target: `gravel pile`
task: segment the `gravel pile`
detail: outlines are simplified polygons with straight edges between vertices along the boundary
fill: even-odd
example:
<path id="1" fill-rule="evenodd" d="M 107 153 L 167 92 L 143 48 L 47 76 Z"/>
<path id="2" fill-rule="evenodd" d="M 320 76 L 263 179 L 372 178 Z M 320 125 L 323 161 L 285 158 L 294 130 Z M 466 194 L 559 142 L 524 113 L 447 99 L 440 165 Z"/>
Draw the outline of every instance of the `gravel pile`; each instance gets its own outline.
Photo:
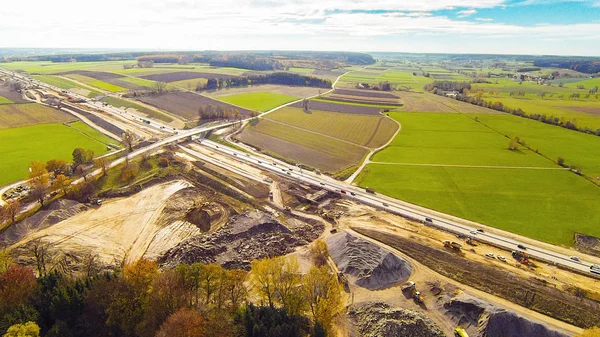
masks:
<path id="1" fill-rule="evenodd" d="M 407 280 L 412 272 L 412 267 L 409 263 L 390 252 L 370 242 L 347 233 L 343 232 L 333 235 L 327 239 L 330 254 L 341 272 L 356 277 L 355 284 L 362 287 L 372 290 L 379 290 Z"/>
<path id="2" fill-rule="evenodd" d="M 287 227 L 268 214 L 258 211 L 252 211 L 231 217 L 228 223 L 215 232 L 209 235 L 200 235 L 187 239 L 165 253 L 159 260 L 160 264 L 167 267 L 174 267 L 181 263 L 192 263 L 196 262 L 211 263 L 217 263 L 229 269 L 242 269 L 249 270 L 251 261 L 257 259 L 283 255 L 293 252 L 295 247 L 305 245 L 314 240 L 325 230 L 322 224 L 312 225 L 299 221 L 289 221 L 293 226 Z"/>
<path id="3" fill-rule="evenodd" d="M 379 336 L 392 337 L 416 336 L 423 337 L 445 337 L 443 331 L 433 322 L 423 314 L 405 309 L 391 307 L 387 304 L 379 302 L 371 302 L 349 307 L 348 318 L 356 328 L 362 337 L 381 337 Z"/>

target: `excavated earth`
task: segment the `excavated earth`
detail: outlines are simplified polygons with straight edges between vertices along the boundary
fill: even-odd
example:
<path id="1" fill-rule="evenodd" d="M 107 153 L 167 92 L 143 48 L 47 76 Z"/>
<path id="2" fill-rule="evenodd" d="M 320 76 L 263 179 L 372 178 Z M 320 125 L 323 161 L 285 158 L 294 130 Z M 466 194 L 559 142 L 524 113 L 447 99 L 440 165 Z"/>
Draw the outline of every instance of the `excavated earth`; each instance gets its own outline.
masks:
<path id="1" fill-rule="evenodd" d="M 330 255 L 333 259 L 338 267 L 344 274 L 348 274 L 355 278 L 354 283 L 359 286 L 372 290 L 379 290 L 407 280 L 412 273 L 412 266 L 406 261 L 385 249 L 363 239 L 357 237 L 345 232 L 330 236 L 327 240 Z"/>
<path id="2" fill-rule="evenodd" d="M 392 337 L 417 336 L 422 337 L 445 337 L 443 331 L 432 321 L 428 317 L 421 313 L 399 308 L 392 307 L 386 303 L 378 302 L 369 302 L 354 306 L 349 307 L 348 317 L 355 331 L 351 331 L 350 337 L 379 337 L 379 336 Z"/>
<path id="3" fill-rule="evenodd" d="M 461 292 L 460 294 L 446 302 L 444 306 L 447 311 L 446 314 L 451 317 L 456 324 L 464 327 L 470 332 L 469 336 L 486 337 L 521 337 L 525 336 L 546 337 L 568 337 L 568 334 L 553 329 L 539 322 L 522 317 L 514 312 L 499 307 Z"/>
<path id="4" fill-rule="evenodd" d="M 249 269 L 252 260 L 275 256 L 283 255 L 293 252 L 295 247 L 305 245 L 319 237 L 325 228 L 321 222 L 310 223 L 291 218 L 287 219 L 289 225 L 285 225 L 270 215 L 254 209 L 239 215 L 232 216 L 227 223 L 213 233 L 206 235 L 197 235 L 185 240 L 169 250 L 158 261 L 163 267 L 172 268 L 181 263 L 192 263 L 196 262 L 209 263 L 218 263 L 226 268 L 235 269 Z"/>

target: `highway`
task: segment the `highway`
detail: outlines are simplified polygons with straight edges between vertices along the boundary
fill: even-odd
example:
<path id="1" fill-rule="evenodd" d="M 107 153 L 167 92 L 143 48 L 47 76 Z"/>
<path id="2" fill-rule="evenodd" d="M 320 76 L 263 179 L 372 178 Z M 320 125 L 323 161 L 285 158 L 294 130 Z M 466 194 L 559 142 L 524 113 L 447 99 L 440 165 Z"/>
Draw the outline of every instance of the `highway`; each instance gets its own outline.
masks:
<path id="1" fill-rule="evenodd" d="M 239 160 L 251 163 L 271 172 L 337 193 L 344 197 L 406 217 L 421 221 L 431 226 L 436 227 L 458 234 L 471 237 L 476 240 L 497 246 L 509 251 L 521 250 L 518 245 L 526 246 L 525 252 L 532 257 L 540 260 L 550 262 L 595 277 L 590 271 L 591 262 L 573 260 L 568 256 L 549 249 L 533 246 L 517 240 L 493 233 L 476 231 L 479 227 L 466 224 L 439 216 L 437 212 L 428 212 L 422 208 L 382 195 L 368 193 L 363 189 L 348 184 L 323 175 L 319 175 L 276 160 L 243 152 L 206 140 L 202 140 L 201 144 L 215 150 L 235 157 Z M 110 167 L 114 167 L 128 160 L 161 147 L 204 132 L 230 126 L 248 121 L 253 118 L 248 118 L 243 120 L 205 127 L 197 127 L 189 130 L 175 131 L 153 120 L 148 126 L 166 133 L 175 132 L 175 134 L 131 153 L 110 163 Z M 10 75 L 18 79 L 60 92 L 63 90 L 38 81 L 0 68 L 0 72 Z M 114 115 L 121 114 L 121 110 L 110 107 L 93 106 L 102 109 Z M 301 101 L 297 100 L 283 105 L 261 114 L 259 117 L 285 106 Z M 69 92 L 73 96 L 86 101 L 91 106 L 89 98 Z M 94 175 L 101 173 L 100 168 L 89 174 Z M 84 178 L 81 178 L 72 183 L 80 183 Z M 341 76 L 335 80 L 333 88 Z M 129 118 L 136 119 L 133 114 Z M 120 116 L 123 120 L 126 116 Z"/>
<path id="2" fill-rule="evenodd" d="M 323 175 L 318 175 L 310 171 L 302 170 L 295 166 L 273 159 L 247 153 L 206 140 L 201 140 L 200 144 L 219 152 L 233 156 L 238 160 L 251 163 L 276 174 L 337 193 L 346 198 L 391 212 L 399 215 L 417 220 L 431 226 L 440 228 L 453 233 L 471 237 L 476 240 L 497 246 L 510 251 L 522 250 L 532 257 L 544 261 L 553 263 L 569 269 L 574 270 L 589 276 L 600 276 L 592 274 L 590 270 L 591 262 L 572 260 L 569 256 L 547 249 L 536 247 L 523 242 L 492 233 L 476 231 L 479 227 L 466 225 L 462 223 L 438 216 L 434 212 L 429 213 L 420 209 L 386 196 L 368 193 L 363 188 L 359 188 Z M 526 250 L 520 249 L 518 245 L 526 246 Z"/>

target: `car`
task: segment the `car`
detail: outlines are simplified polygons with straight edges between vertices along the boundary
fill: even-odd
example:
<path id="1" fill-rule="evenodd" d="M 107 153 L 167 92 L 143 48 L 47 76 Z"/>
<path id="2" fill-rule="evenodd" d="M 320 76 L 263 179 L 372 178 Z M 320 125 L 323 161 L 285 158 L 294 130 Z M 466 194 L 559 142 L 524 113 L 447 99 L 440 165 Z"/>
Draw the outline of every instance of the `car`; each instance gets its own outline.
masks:
<path id="1" fill-rule="evenodd" d="M 291 175 L 291 173 L 289 172 L 287 172 L 287 175 Z"/>
<path id="2" fill-rule="evenodd" d="M 476 231 L 480 233 L 484 233 L 484 230 L 480 228 L 476 229 Z"/>
<path id="3" fill-rule="evenodd" d="M 431 222 L 433 222 L 431 218 L 427 217 L 425 218 L 425 222 L 433 223 Z"/>
<path id="4" fill-rule="evenodd" d="M 501 262 L 506 262 L 506 258 L 504 256 L 498 255 L 497 256 L 498 260 L 503 261 Z"/>
<path id="5" fill-rule="evenodd" d="M 287 170 L 285 168 L 281 168 L 283 169 L 281 170 L 285 172 Z"/>
<path id="6" fill-rule="evenodd" d="M 495 258 L 495 255 L 492 253 L 486 253 L 485 256 L 491 258 Z"/>
<path id="7" fill-rule="evenodd" d="M 274 167 L 275 166 L 278 165 L 274 162 L 272 163 Z"/>
<path id="8" fill-rule="evenodd" d="M 382 202 L 383 206 L 387 207 L 390 205 L 384 202 L 383 203 Z"/>
<path id="9" fill-rule="evenodd" d="M 235 156 L 237 156 L 237 154 L 235 153 L 231 153 Z"/>
<path id="10" fill-rule="evenodd" d="M 576 256 L 570 256 L 569 258 L 574 261 L 578 262 L 581 260 Z"/>
<path id="11" fill-rule="evenodd" d="M 475 230 L 471 230 L 470 233 L 471 234 L 476 235 L 479 233 Z"/>
<path id="12" fill-rule="evenodd" d="M 353 196 L 356 196 L 356 193 L 355 192 L 351 192 L 349 193 Z"/>
<path id="13" fill-rule="evenodd" d="M 526 250 L 527 249 L 524 245 L 520 244 L 518 245 L 517 246 L 517 247 L 523 250 Z"/>
<path id="14" fill-rule="evenodd" d="M 344 190 L 340 190 L 341 195 L 342 194 L 346 194 L 346 191 Z"/>
<path id="15" fill-rule="evenodd" d="M 320 182 L 320 185 L 326 185 L 322 182 Z"/>
<path id="16" fill-rule="evenodd" d="M 260 164 L 262 163 L 260 160 L 256 161 Z"/>
<path id="17" fill-rule="evenodd" d="M 217 148 L 219 148 L 218 144 L 216 147 Z"/>

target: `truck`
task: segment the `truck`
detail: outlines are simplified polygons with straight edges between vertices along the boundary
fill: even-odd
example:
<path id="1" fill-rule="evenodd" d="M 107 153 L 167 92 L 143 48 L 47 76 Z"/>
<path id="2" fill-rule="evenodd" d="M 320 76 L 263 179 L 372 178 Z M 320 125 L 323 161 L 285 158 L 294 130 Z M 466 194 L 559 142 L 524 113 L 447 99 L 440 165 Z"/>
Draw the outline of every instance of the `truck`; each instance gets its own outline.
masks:
<path id="1" fill-rule="evenodd" d="M 454 249 L 459 250 L 462 248 L 462 245 L 459 243 L 452 241 L 448 240 L 444 240 L 443 243 L 445 247 Z"/>
<path id="2" fill-rule="evenodd" d="M 419 291 L 416 291 L 413 296 L 415 301 L 418 303 L 422 303 L 424 302 L 424 298 Z"/>
<path id="3" fill-rule="evenodd" d="M 465 330 L 466 329 L 464 329 L 460 327 L 456 327 L 454 331 L 455 336 L 460 337 L 469 337 L 469 336 Z"/>

